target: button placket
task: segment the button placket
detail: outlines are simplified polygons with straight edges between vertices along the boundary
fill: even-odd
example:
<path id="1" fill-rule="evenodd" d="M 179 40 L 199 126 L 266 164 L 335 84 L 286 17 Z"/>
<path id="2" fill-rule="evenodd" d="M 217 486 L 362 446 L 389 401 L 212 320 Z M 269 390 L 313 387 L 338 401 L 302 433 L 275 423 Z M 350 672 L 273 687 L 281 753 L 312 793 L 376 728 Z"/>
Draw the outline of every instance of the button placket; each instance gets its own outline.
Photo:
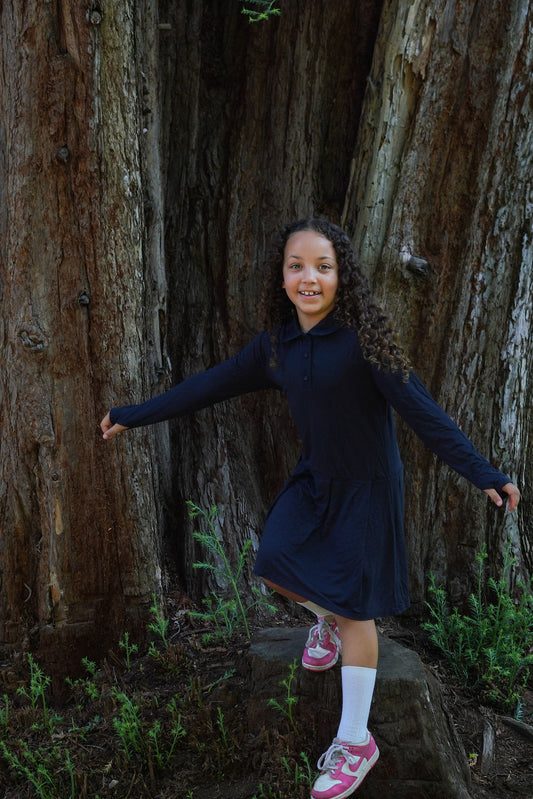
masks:
<path id="1" fill-rule="evenodd" d="M 303 386 L 305 388 L 311 388 L 311 368 L 312 360 L 311 355 L 312 339 L 310 335 L 305 335 L 303 342 L 303 364 L 302 368 Z"/>

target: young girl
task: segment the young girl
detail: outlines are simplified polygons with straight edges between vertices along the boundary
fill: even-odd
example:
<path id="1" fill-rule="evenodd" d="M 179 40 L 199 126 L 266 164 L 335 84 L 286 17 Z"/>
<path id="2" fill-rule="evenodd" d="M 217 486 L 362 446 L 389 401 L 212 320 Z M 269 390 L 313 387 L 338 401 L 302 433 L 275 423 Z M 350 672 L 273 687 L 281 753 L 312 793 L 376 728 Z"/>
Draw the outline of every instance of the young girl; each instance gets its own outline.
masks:
<path id="1" fill-rule="evenodd" d="M 374 618 L 402 613 L 408 606 L 408 576 L 403 528 L 403 478 L 392 413 L 393 407 L 440 458 L 486 493 L 500 507 L 503 493 L 508 495 L 508 510 L 516 509 L 521 494 L 506 475 L 494 469 L 428 394 L 395 339 L 388 321 L 376 305 L 345 232 L 323 219 L 306 219 L 285 226 L 278 236 L 270 262 L 267 290 L 268 306 L 266 329 L 234 357 L 143 404 L 112 409 L 100 424 L 106 439 L 127 428 L 166 420 L 249 391 L 277 387 L 285 393 L 302 442 L 302 456 L 268 514 L 254 569 L 270 587 L 310 609 L 317 617 L 306 644 L 302 660 L 304 667 L 318 672 L 333 667 L 342 648 L 342 713 L 336 738 L 318 762 L 320 773 L 311 793 L 314 799 L 341 799 L 355 792 L 380 755 L 367 724 L 376 675 L 378 648 Z"/>

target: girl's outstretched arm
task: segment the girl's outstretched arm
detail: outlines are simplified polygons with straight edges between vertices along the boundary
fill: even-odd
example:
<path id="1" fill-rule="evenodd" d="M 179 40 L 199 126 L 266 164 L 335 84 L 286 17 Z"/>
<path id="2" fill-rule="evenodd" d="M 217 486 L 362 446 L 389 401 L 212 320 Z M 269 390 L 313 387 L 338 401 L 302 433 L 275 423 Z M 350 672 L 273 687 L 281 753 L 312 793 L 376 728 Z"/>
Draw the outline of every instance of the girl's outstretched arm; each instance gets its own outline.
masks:
<path id="1" fill-rule="evenodd" d="M 108 412 L 100 424 L 101 429 L 103 432 L 103 439 L 110 439 L 120 432 L 128 428 L 117 423 L 115 424 L 112 423 L 110 417 L 110 413 Z"/>
<path id="2" fill-rule="evenodd" d="M 513 483 L 509 482 L 502 487 L 501 491 L 506 493 L 509 497 L 508 506 L 508 511 L 514 511 L 517 507 L 520 500 L 520 492 L 516 486 Z M 484 489 L 485 493 L 490 497 L 495 504 L 500 508 L 503 504 L 503 500 L 499 493 L 494 489 Z"/>

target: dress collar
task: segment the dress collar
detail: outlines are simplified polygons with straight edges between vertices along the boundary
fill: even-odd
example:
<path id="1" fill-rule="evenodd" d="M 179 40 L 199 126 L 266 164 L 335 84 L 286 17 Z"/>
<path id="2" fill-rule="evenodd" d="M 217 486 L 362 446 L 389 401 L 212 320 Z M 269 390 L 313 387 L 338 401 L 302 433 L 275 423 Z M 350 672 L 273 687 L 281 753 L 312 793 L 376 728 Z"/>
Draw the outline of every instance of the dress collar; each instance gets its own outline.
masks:
<path id="1" fill-rule="evenodd" d="M 279 337 L 280 342 L 287 342 L 306 335 L 317 336 L 324 336 L 335 332 L 341 328 L 341 324 L 336 320 L 332 310 L 327 316 L 314 326 L 306 333 L 303 332 L 299 324 L 298 319 L 295 313 L 287 323 L 285 323 L 281 329 Z"/>

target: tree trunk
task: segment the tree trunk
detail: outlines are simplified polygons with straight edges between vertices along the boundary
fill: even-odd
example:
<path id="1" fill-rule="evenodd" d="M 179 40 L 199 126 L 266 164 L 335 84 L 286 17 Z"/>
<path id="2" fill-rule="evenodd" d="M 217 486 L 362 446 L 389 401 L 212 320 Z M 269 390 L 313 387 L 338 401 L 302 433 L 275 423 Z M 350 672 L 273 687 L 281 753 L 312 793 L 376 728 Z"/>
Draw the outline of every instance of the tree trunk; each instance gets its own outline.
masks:
<path id="1" fill-rule="evenodd" d="M 527 2 L 495 3 L 485 14 L 477 3 L 385 1 L 382 11 L 379 2 L 285 3 L 280 18 L 259 26 L 244 24 L 236 3 L 162 3 L 161 20 L 167 24 L 161 46 L 167 164 L 166 238 L 175 380 L 209 366 L 239 349 L 259 325 L 257 301 L 268 234 L 287 219 L 318 212 L 341 221 L 353 233 L 377 292 L 397 322 L 414 363 L 438 399 L 488 458 L 522 484 L 531 447 L 524 415 L 531 389 L 527 379 L 529 360 L 530 207 L 527 200 L 531 131 L 528 117 L 531 43 L 526 37 L 531 15 Z M 298 446 L 281 401 L 267 394 L 234 401 L 173 425 L 176 496 L 220 508 L 220 526 L 233 554 L 250 535 L 257 542 L 266 508 L 297 457 Z M 471 590 L 476 551 L 486 541 L 495 570 L 508 537 L 512 539 L 519 572 L 527 575 L 532 565 L 524 514 L 515 519 L 490 508 L 486 497 L 442 465 L 401 425 L 400 435 L 407 476 L 407 527 L 413 603 L 422 603 L 429 568 L 448 582 L 455 599 Z M 205 589 L 190 564 L 202 554 L 194 550 L 189 523 L 184 518 L 178 555 L 187 585 L 199 597 Z"/>
<path id="2" fill-rule="evenodd" d="M 248 24 L 237 3 L 162 3 L 160 18 L 165 27 L 161 41 L 165 134 L 163 152 L 167 152 L 166 245 L 169 281 L 172 354 L 176 381 L 218 362 L 244 346 L 261 325 L 258 303 L 267 244 L 272 232 L 286 219 L 318 210 L 338 218 L 344 201 L 350 163 L 379 14 L 379 3 L 284 3 L 281 18 L 257 25 Z M 173 424 L 175 492 L 182 500 L 192 499 L 204 508 L 217 504 L 219 531 L 227 541 L 232 561 L 245 540 L 251 537 L 257 545 L 267 508 L 297 460 L 298 446 L 284 401 L 271 391 L 231 401 Z M 195 548 L 188 519 L 183 517 L 177 556 L 187 588 L 198 600 L 206 590 L 204 572 L 194 571 L 191 563 L 206 556 Z M 339 30 L 350 31 L 350 36 L 340 37 Z"/>
<path id="3" fill-rule="evenodd" d="M 415 365 L 439 401 L 489 459 L 524 487 L 531 449 L 527 412 L 532 396 L 531 361 L 532 217 L 529 178 L 531 173 L 533 118 L 531 111 L 533 9 L 527 0 L 489 4 L 417 2 L 386 2 L 375 50 L 343 219 L 354 234 L 355 243 L 369 267 L 377 291 L 398 323 Z M 506 515 L 492 507 L 485 497 L 422 449 L 410 431 L 402 429 L 402 442 L 407 461 L 408 489 L 407 523 L 413 598 L 421 601 L 429 569 L 446 581 L 456 602 L 471 590 L 476 554 L 485 542 L 493 571 L 501 568 L 501 555 L 511 539 L 519 576 L 531 575 L 533 564 L 527 493 L 519 515 Z"/>
<path id="4" fill-rule="evenodd" d="M 526 0 L 491 4 L 392 0 L 293 1 L 282 4 L 282 17 L 249 26 L 237 0 L 159 1 L 133 0 L 89 10 L 59 3 L 0 3 L 0 279 L 1 324 L 0 636 L 3 643 L 30 643 L 63 673 L 88 653 L 96 657 L 127 629 L 143 630 L 143 610 L 161 583 L 161 542 L 171 490 L 181 510 L 171 536 L 184 582 L 198 600 L 207 591 L 191 564 L 206 554 L 196 550 L 183 500 L 219 507 L 219 525 L 233 559 L 247 537 L 257 544 L 267 507 L 297 459 L 298 445 L 283 399 L 269 392 L 235 400 L 170 425 L 160 425 L 103 443 L 96 425 L 111 404 L 137 402 L 237 351 L 261 325 L 258 297 L 269 234 L 289 218 L 320 212 L 347 226 L 424 379 L 439 400 L 486 455 L 521 484 L 533 454 L 525 412 L 531 403 L 530 358 L 531 204 L 527 187 L 531 166 L 531 8 Z M 423 600 L 427 570 L 434 569 L 460 598 L 470 589 L 475 552 L 487 541 L 494 569 L 510 535 L 521 574 L 532 572 L 531 532 L 526 526 L 530 499 L 516 521 L 488 508 L 487 499 L 454 476 L 401 427 L 400 432 L 407 475 L 408 533 L 414 602 Z"/>
<path id="5" fill-rule="evenodd" d="M 165 314 L 165 288 L 162 257 L 155 242 L 161 238 L 161 204 L 157 188 L 144 197 L 143 173 L 157 172 L 157 103 L 149 113 L 150 85 L 143 90 L 142 73 L 152 82 L 156 51 L 147 39 L 156 24 L 150 2 L 107 4 L 102 12 L 65 1 L 52 5 L 35 0 L 24 4 L 4 0 L 1 9 L 1 59 L 0 163 L 1 325 L 0 562 L 2 575 L 0 601 L 0 640 L 5 644 L 27 642 L 53 667 L 56 677 L 78 666 L 83 655 L 98 656 L 127 629 L 144 629 L 143 615 L 153 591 L 160 592 L 159 535 L 156 508 L 159 474 L 166 467 L 152 436 L 142 433 L 119 448 L 103 442 L 96 425 L 110 405 L 161 387 L 163 360 L 158 311 Z M 144 224 L 143 201 L 151 201 L 151 224 Z M 111 390 L 120 384 L 120 397 Z M 157 183 L 157 175 L 144 183 Z"/>

